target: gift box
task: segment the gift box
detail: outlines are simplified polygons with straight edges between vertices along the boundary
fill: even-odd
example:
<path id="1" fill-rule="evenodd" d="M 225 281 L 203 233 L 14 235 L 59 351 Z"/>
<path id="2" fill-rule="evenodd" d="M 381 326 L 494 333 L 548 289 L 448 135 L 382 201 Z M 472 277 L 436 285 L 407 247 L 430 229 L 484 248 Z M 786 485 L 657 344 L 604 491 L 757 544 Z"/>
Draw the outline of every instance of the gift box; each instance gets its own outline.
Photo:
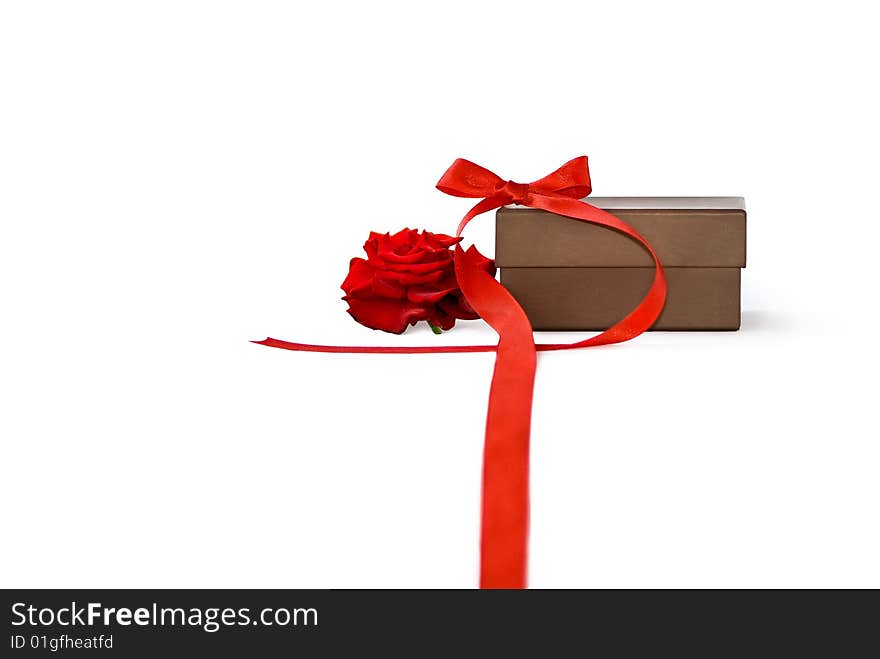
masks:
<path id="1" fill-rule="evenodd" d="M 649 253 L 634 240 L 613 230 L 541 210 L 507 205 L 496 213 L 496 261 L 502 283 L 522 306 L 535 330 L 604 330 L 623 318 L 637 305 L 651 285 L 655 270 Z M 746 265 L 746 212 L 742 197 L 589 197 L 585 201 L 609 212 L 630 224 L 652 245 L 665 269 L 668 287 L 666 305 L 651 330 L 737 330 L 740 326 L 740 292 L 741 270 Z"/>

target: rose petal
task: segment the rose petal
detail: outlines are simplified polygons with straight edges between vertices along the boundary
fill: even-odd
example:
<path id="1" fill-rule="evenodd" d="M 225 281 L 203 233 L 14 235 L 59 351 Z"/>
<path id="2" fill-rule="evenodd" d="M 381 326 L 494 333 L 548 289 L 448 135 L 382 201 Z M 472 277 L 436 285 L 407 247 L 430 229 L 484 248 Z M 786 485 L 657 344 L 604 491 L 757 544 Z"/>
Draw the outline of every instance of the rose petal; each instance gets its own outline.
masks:
<path id="1" fill-rule="evenodd" d="M 399 334 L 403 332 L 408 326 L 428 318 L 429 313 L 426 308 L 403 301 L 375 298 L 344 298 L 349 304 L 348 313 L 359 323 L 373 329 Z"/>
<path id="2" fill-rule="evenodd" d="M 356 294 L 362 291 L 370 289 L 375 272 L 365 259 L 355 257 L 351 260 L 349 272 L 341 286 L 347 295 Z"/>
<path id="3" fill-rule="evenodd" d="M 392 235 L 385 241 L 380 241 L 380 251 L 387 250 L 394 254 L 403 256 L 408 254 L 417 246 L 419 239 L 419 234 L 417 230 L 407 228 Z"/>
<path id="4" fill-rule="evenodd" d="M 438 302 L 448 295 L 458 291 L 456 287 L 444 288 L 436 290 L 432 288 L 424 287 L 411 287 L 406 290 L 406 297 L 411 302 L 421 304 L 434 304 Z"/>
<path id="5" fill-rule="evenodd" d="M 378 269 L 399 272 L 403 272 L 424 273 L 444 269 L 451 272 L 453 268 L 453 256 L 448 250 L 443 253 L 435 255 L 426 253 L 415 255 L 420 257 L 421 261 L 412 263 L 390 260 L 386 259 L 382 254 L 370 259 L 370 263 Z"/>
<path id="6" fill-rule="evenodd" d="M 369 259 L 373 259 L 378 255 L 379 245 L 379 241 L 384 237 L 388 237 L 390 234 L 381 234 L 371 231 L 368 239 L 363 246 L 364 251 L 367 253 Z"/>
<path id="7" fill-rule="evenodd" d="M 458 238 L 444 234 L 433 233 L 428 231 L 423 231 L 421 237 L 421 246 L 428 248 L 448 248 L 460 242 L 462 238 Z"/>
<path id="8" fill-rule="evenodd" d="M 442 271 L 436 271 L 423 274 L 419 274 L 381 270 L 375 272 L 375 277 L 400 285 L 405 286 L 431 285 L 443 281 L 446 277 L 446 273 Z"/>
<path id="9" fill-rule="evenodd" d="M 380 276 L 376 276 L 372 282 L 372 292 L 379 297 L 394 299 L 407 299 L 407 288 L 401 285 Z"/>
<path id="10" fill-rule="evenodd" d="M 466 250 L 469 256 L 474 257 L 473 262 L 490 275 L 494 276 L 496 270 L 494 261 L 484 256 L 473 245 Z"/>

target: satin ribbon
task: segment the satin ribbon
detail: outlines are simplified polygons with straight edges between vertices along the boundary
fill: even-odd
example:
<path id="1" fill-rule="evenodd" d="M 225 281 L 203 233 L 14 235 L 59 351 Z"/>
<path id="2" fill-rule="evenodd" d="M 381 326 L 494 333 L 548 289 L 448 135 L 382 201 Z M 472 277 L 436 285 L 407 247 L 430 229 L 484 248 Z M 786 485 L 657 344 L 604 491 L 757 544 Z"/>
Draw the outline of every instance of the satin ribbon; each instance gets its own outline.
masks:
<path id="1" fill-rule="evenodd" d="M 448 346 L 333 346 L 295 343 L 269 338 L 254 343 L 283 349 L 312 352 L 393 354 L 497 352 L 490 393 L 484 446 L 481 535 L 481 588 L 525 588 L 527 567 L 529 445 L 532 401 L 537 352 L 598 346 L 627 341 L 648 330 L 662 311 L 666 296 L 666 282 L 660 260 L 648 242 L 626 222 L 581 200 L 592 191 L 586 155 L 573 159 L 542 179 L 526 184 L 506 180 L 470 161 L 458 158 L 442 176 L 436 188 L 453 196 L 481 199 L 461 219 L 455 236 L 460 237 L 467 224 L 477 215 L 514 203 L 614 229 L 641 243 L 653 259 L 655 270 L 652 286 L 639 304 L 619 322 L 596 336 L 570 344 L 535 344 L 531 326 L 523 309 L 500 283 L 490 276 L 457 244 L 455 250 L 455 268 L 459 285 L 470 306 L 499 334 L 498 345 Z"/>

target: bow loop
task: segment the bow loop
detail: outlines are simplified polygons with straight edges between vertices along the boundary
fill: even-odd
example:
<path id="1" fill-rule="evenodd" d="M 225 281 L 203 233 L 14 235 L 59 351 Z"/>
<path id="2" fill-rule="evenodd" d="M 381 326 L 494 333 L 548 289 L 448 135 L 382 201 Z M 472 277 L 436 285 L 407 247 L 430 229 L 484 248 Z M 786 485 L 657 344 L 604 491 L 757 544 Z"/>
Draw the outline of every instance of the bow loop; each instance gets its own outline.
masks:
<path id="1" fill-rule="evenodd" d="M 580 156 L 569 161 L 550 174 L 536 181 L 532 182 L 529 186 L 533 192 L 545 194 L 554 194 L 579 199 L 586 197 L 591 193 L 591 182 L 589 173 L 588 160 L 587 156 Z"/>
<path id="2" fill-rule="evenodd" d="M 493 195 L 499 187 L 503 186 L 505 181 L 489 170 L 466 159 L 458 158 L 453 163 L 446 171 L 438 182 L 436 187 L 443 192 L 453 196 L 475 198 L 484 198 Z"/>

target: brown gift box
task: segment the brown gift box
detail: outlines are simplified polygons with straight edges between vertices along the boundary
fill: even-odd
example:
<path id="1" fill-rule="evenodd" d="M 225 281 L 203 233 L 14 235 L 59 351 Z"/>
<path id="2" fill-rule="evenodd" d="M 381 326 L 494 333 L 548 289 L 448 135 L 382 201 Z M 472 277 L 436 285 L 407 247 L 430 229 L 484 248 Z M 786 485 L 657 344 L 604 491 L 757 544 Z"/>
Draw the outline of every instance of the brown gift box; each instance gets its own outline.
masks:
<path id="1" fill-rule="evenodd" d="M 500 270 L 501 281 L 522 306 L 535 330 L 600 330 L 608 328 L 636 307 L 649 288 L 654 274 L 653 262 L 647 251 L 635 241 L 611 229 L 535 209 L 514 206 L 498 209 L 496 217 L 496 263 Z M 651 244 L 659 257 L 667 277 L 668 291 L 665 307 L 651 330 L 737 330 L 740 325 L 740 273 L 745 264 L 746 242 L 746 214 L 742 197 L 589 197 L 586 202 L 610 212 L 630 224 Z"/>

